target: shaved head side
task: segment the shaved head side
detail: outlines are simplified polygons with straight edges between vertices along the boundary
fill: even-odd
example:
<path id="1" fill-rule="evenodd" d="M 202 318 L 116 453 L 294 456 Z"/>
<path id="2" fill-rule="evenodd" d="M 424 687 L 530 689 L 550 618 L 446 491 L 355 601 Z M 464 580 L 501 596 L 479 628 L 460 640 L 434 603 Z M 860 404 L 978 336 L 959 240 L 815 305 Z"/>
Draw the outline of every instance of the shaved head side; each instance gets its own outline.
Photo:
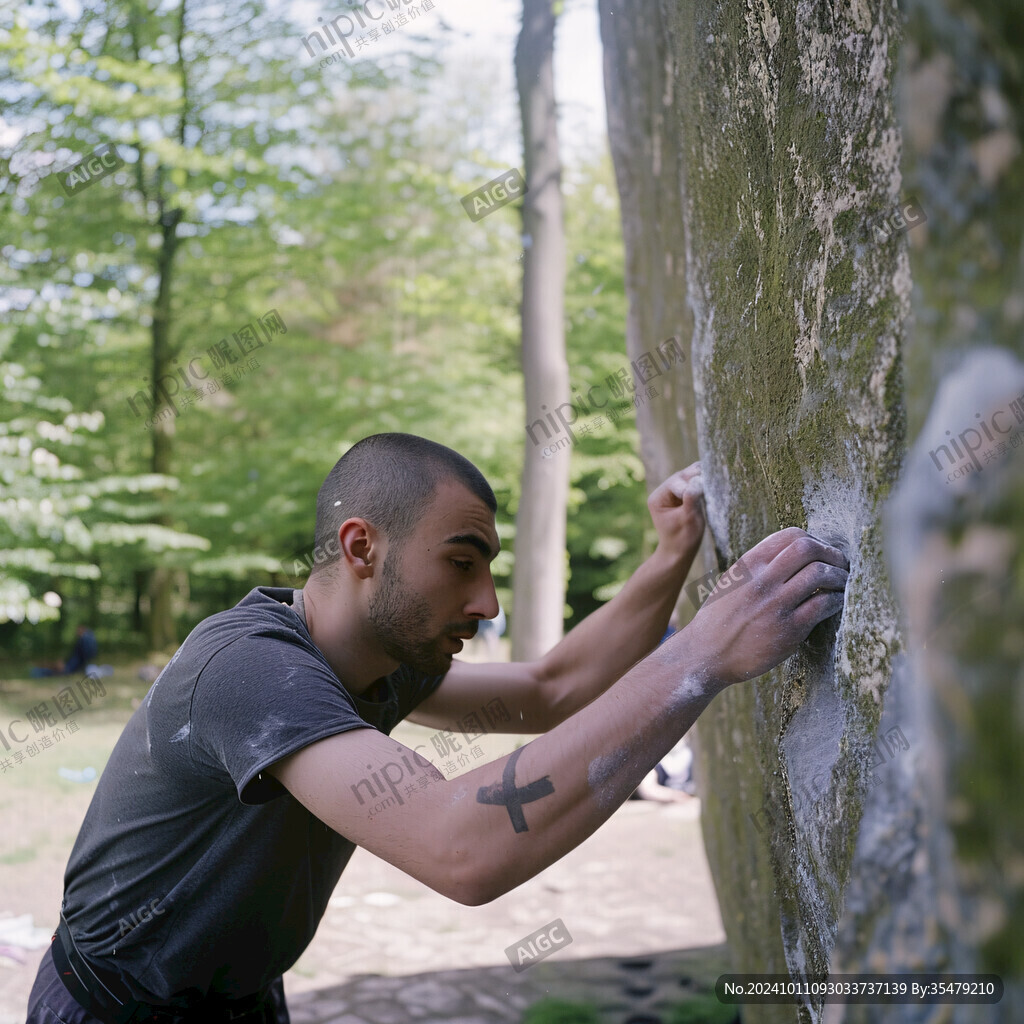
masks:
<path id="1" fill-rule="evenodd" d="M 331 571 L 340 558 L 338 531 L 342 523 L 353 517 L 363 518 L 378 530 L 394 545 L 399 545 L 410 534 L 441 483 L 448 481 L 458 482 L 483 501 L 496 514 L 497 502 L 492 489 L 478 469 L 467 459 L 448 447 L 415 435 L 402 433 L 379 433 L 360 440 L 340 458 L 326 478 L 318 493 L 315 535 L 316 550 L 311 575 Z"/>

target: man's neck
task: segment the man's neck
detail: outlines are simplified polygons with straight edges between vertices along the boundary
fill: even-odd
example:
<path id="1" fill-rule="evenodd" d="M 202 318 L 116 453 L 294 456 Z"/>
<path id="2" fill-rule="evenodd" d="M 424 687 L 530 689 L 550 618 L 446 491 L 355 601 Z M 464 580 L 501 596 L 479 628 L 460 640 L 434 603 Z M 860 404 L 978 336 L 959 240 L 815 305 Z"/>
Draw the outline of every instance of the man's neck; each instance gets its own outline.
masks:
<path id="1" fill-rule="evenodd" d="M 327 589 L 310 580 L 302 591 L 297 591 L 307 629 L 314 643 L 324 656 L 339 679 L 349 692 L 361 696 L 378 680 L 396 670 L 399 663 L 379 650 L 354 600 L 335 588 Z"/>

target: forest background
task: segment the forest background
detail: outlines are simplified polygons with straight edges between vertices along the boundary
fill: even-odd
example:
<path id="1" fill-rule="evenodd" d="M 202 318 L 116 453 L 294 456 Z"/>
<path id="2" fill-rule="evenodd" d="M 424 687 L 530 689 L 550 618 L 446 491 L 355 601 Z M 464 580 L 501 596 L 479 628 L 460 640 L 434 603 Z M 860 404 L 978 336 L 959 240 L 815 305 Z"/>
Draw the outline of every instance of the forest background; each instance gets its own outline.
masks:
<path id="1" fill-rule="evenodd" d="M 0 145 L 3 325 L 0 329 L 0 652 L 13 661 L 66 653 L 78 623 L 92 623 L 104 658 L 171 650 L 197 622 L 262 584 L 300 586 L 312 561 L 315 492 L 335 460 L 358 438 L 383 429 L 416 432 L 457 448 L 482 468 L 497 493 L 503 550 L 493 569 L 501 599 L 509 609 L 522 459 L 536 447 L 526 433 L 519 351 L 519 308 L 524 245 L 516 203 L 473 222 L 459 199 L 508 168 L 520 146 L 515 108 L 499 92 L 496 61 L 511 70 L 511 51 L 467 53 L 466 6 L 440 0 L 367 53 L 321 66 L 303 42 L 318 25 L 318 12 L 264 5 L 95 3 L 71 17 L 56 5 L 7 5 L 0 42 L 5 109 Z M 566 340 L 574 395 L 593 391 L 620 412 L 552 456 L 570 460 L 567 627 L 613 595 L 638 564 L 654 537 L 636 526 L 645 498 L 632 394 L 612 391 L 625 366 L 623 260 L 617 196 L 603 132 L 589 136 L 571 102 L 562 189 L 567 201 Z M 68 196 L 60 174 L 107 143 L 125 164 Z M 154 376 L 164 396 L 152 407 Z M 597 54 L 596 11 L 588 11 Z"/>

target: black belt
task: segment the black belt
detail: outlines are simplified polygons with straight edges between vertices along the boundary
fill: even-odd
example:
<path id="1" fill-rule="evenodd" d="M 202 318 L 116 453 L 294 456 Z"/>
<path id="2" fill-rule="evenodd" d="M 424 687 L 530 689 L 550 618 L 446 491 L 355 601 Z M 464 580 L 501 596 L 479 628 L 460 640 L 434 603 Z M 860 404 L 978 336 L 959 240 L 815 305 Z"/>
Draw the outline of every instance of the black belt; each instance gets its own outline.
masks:
<path id="1" fill-rule="evenodd" d="M 97 972 L 78 951 L 62 913 L 50 948 L 59 978 L 74 999 L 89 1013 L 108 1024 L 186 1024 L 190 1021 L 239 1021 L 247 1017 L 254 1021 L 264 1021 L 264 1015 L 250 1016 L 265 1008 L 270 999 L 267 993 L 258 993 L 231 1001 L 205 1001 L 198 1005 L 158 1005 L 141 1002 L 135 999 L 121 980 L 108 972 Z"/>

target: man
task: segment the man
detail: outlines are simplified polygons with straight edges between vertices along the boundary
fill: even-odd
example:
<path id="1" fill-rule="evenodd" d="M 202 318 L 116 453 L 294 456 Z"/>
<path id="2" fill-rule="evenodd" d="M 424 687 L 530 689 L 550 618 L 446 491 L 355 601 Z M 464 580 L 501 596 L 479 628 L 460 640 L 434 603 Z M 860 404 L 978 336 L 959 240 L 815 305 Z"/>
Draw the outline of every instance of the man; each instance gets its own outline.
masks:
<path id="1" fill-rule="evenodd" d="M 380 434 L 363 439 L 338 461 L 318 493 L 315 566 L 303 591 L 258 587 L 236 607 L 206 619 L 187 638 L 126 727 L 102 776 L 67 867 L 61 924 L 41 964 L 31 999 L 29 1022 L 70 1021 L 288 1021 L 279 978 L 309 943 L 354 846 L 363 846 L 437 891 L 468 906 L 488 902 L 536 874 L 584 840 L 624 801 L 724 686 L 759 675 L 795 651 L 815 624 L 841 610 L 848 565 L 840 552 L 793 528 L 768 537 L 744 556 L 746 583 L 705 604 L 695 621 L 655 650 L 705 530 L 699 464 L 671 476 L 648 499 L 659 545 L 619 594 L 534 663 L 475 665 L 452 660 L 481 623 L 499 611 L 489 565 L 499 550 L 493 491 L 473 465 L 446 447 L 407 434 Z M 511 754 L 451 780 L 387 735 L 400 718 L 444 728 L 499 697 L 510 713 L 509 730 L 544 734 Z M 429 780 L 375 814 L 368 798 L 385 794 L 404 775 Z"/>

